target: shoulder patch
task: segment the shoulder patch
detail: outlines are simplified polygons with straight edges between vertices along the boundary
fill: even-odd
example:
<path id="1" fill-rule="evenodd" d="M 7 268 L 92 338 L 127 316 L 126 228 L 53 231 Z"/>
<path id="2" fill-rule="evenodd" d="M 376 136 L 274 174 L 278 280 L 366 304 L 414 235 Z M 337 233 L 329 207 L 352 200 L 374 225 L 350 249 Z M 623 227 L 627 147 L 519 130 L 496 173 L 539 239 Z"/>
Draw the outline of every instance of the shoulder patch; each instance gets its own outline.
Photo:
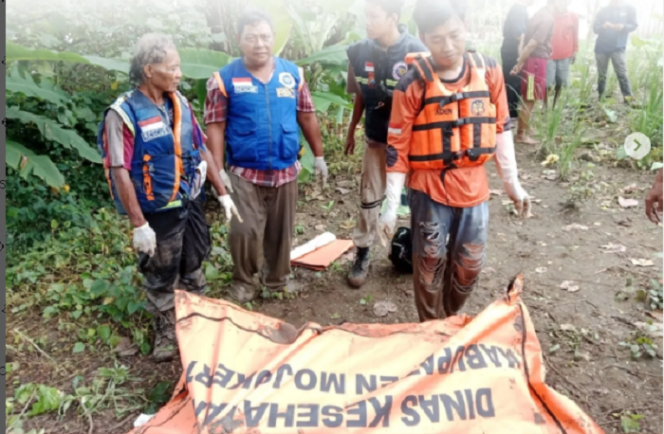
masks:
<path id="1" fill-rule="evenodd" d="M 395 89 L 404 92 L 408 89 L 413 82 L 421 79 L 420 75 L 418 71 L 415 67 L 411 65 L 408 69 L 403 77 L 399 81 Z"/>

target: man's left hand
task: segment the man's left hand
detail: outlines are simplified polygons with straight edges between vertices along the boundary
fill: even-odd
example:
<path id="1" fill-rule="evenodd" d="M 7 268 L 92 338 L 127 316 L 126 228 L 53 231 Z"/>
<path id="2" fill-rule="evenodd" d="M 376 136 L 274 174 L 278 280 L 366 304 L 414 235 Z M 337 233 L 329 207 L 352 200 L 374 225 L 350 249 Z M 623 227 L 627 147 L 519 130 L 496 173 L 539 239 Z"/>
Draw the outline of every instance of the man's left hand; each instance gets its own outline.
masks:
<path id="1" fill-rule="evenodd" d="M 314 166 L 316 181 L 318 182 L 322 182 L 322 186 L 326 188 L 328 177 L 328 168 L 326 163 L 323 157 L 315 157 Z"/>
<path id="2" fill-rule="evenodd" d="M 656 224 L 660 223 L 664 212 L 663 184 L 662 175 L 662 171 L 661 169 L 652 187 L 646 197 L 646 214 L 650 221 Z"/>
<path id="3" fill-rule="evenodd" d="M 529 196 L 527 192 L 523 189 L 518 181 L 515 183 L 511 183 L 504 186 L 507 194 L 513 202 L 517 215 L 523 218 L 529 218 L 533 216 L 530 211 L 531 207 L 531 201 Z"/>

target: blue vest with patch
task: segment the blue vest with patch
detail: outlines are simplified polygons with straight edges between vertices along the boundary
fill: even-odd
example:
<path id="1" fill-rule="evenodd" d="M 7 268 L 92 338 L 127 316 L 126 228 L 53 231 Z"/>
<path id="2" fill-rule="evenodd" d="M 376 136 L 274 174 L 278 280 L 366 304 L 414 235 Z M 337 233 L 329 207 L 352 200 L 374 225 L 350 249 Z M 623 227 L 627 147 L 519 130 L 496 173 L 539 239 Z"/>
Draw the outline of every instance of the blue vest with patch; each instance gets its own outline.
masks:
<path id="1" fill-rule="evenodd" d="M 245 168 L 263 170 L 283 170 L 295 164 L 299 149 L 299 127 L 297 121 L 297 105 L 298 91 L 301 81 L 298 67 L 294 63 L 275 57 L 275 70 L 270 81 L 266 84 L 257 79 L 246 69 L 243 58 L 234 61 L 219 71 L 228 100 L 227 120 L 225 135 L 227 160 L 229 165 Z"/>
<path id="2" fill-rule="evenodd" d="M 187 100 L 178 92 L 165 95 L 166 107 L 159 107 L 139 90 L 134 90 L 126 93 L 107 109 L 99 126 L 97 141 L 100 151 L 105 159 L 107 151 L 104 147 L 105 121 L 107 110 L 113 110 L 118 113 L 134 136 L 134 147 L 131 162 L 130 178 L 135 188 L 136 196 L 143 213 L 159 212 L 179 207 L 190 192 L 189 185 L 201 160 L 199 149 L 194 142 L 194 128 L 191 111 Z M 107 168 L 107 179 L 116 207 L 121 214 L 127 214 L 117 193 L 112 174 Z M 174 139 L 179 131 L 179 141 Z"/>
<path id="3" fill-rule="evenodd" d="M 347 51 L 348 59 L 360 87 L 365 106 L 365 127 L 367 138 L 380 143 L 387 143 L 388 128 L 391 111 L 392 93 L 398 82 L 405 74 L 408 68 L 405 61 L 406 55 L 410 53 L 429 52 L 425 45 L 417 38 L 407 33 L 406 26 L 400 25 L 401 36 L 396 43 L 384 50 L 373 39 L 365 39 L 349 47 Z"/>

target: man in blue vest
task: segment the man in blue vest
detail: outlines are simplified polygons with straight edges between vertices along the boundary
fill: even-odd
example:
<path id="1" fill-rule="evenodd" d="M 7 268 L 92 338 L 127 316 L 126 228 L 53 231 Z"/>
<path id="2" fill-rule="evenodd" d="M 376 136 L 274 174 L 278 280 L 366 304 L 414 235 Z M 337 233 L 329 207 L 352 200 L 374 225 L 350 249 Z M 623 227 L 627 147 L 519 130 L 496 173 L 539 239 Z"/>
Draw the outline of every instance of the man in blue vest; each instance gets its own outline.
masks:
<path id="1" fill-rule="evenodd" d="M 133 226 L 133 246 L 140 255 L 138 268 L 144 277 L 144 289 L 147 294 L 147 309 L 155 318 L 156 332 L 153 355 L 156 362 L 172 361 L 176 353 L 174 306 L 174 287 L 199 294 L 204 293 L 206 281 L 200 265 L 210 251 L 210 237 L 203 208 L 204 198 L 203 185 L 207 176 L 220 194 L 218 198 L 229 220 L 233 214 L 240 218 L 232 200 L 226 192 L 212 157 L 205 148 L 205 137 L 194 116 L 190 104 L 177 90 L 181 77 L 179 55 L 172 41 L 164 35 L 147 34 L 140 39 L 131 62 L 130 79 L 137 87 L 119 98 L 107 109 L 99 126 L 97 142 L 103 157 L 105 171 L 111 194 L 120 213 L 127 215 Z"/>
<path id="2" fill-rule="evenodd" d="M 315 176 L 326 184 L 328 170 L 323 156 L 322 139 L 311 96 L 301 70 L 295 64 L 274 56 L 274 27 L 270 16 L 260 9 L 250 8 L 240 16 L 238 24 L 239 46 L 244 55 L 219 71 L 208 81 L 205 114 L 209 146 L 221 175 L 244 221 L 232 219 L 229 233 L 228 244 L 234 264 L 233 281 L 228 294 L 236 301 L 243 304 L 254 299 L 258 292 L 257 274 L 261 271 L 260 282 L 270 291 L 287 290 L 287 280 L 290 273 L 290 255 L 298 192 L 297 178 L 301 168 L 298 160 L 300 127 L 315 156 Z M 223 169 L 225 161 L 229 167 L 227 171 Z"/>
<path id="3" fill-rule="evenodd" d="M 359 288 L 366 282 L 370 264 L 370 250 L 375 238 L 382 201 L 385 195 L 386 181 L 386 147 L 392 100 L 392 93 L 397 83 L 405 74 L 408 69 L 404 59 L 408 53 L 425 52 L 429 51 L 419 39 L 409 34 L 405 25 L 400 25 L 399 21 L 404 0 L 367 0 L 366 9 L 366 22 L 367 38 L 349 47 L 347 54 L 349 59 L 347 92 L 355 94 L 354 109 L 348 132 L 345 151 L 348 156 L 354 153 L 356 128 L 364 114 L 366 141 L 364 153 L 360 192 L 361 196 L 361 207 L 353 239 L 357 249 L 356 258 L 347 280 L 353 288 Z"/>

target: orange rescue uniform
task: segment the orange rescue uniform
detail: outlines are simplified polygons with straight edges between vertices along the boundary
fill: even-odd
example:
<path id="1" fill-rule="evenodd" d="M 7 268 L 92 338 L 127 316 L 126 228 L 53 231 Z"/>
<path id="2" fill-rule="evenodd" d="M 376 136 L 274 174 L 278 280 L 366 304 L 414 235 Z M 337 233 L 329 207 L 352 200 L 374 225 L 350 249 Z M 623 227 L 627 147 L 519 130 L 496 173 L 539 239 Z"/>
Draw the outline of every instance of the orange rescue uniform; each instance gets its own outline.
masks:
<path id="1" fill-rule="evenodd" d="M 466 208 L 478 205 L 489 199 L 489 185 L 484 163 L 492 157 L 496 142 L 495 135 L 510 129 L 510 119 L 502 70 L 494 59 L 474 53 L 466 53 L 461 73 L 457 79 L 450 81 L 440 79 L 435 73 L 428 77 L 429 61 L 413 55 L 409 59 L 413 66 L 401 80 L 394 92 L 387 151 L 387 172 L 409 173 L 408 188 L 420 191 L 428 195 L 436 202 L 452 207 Z"/>

